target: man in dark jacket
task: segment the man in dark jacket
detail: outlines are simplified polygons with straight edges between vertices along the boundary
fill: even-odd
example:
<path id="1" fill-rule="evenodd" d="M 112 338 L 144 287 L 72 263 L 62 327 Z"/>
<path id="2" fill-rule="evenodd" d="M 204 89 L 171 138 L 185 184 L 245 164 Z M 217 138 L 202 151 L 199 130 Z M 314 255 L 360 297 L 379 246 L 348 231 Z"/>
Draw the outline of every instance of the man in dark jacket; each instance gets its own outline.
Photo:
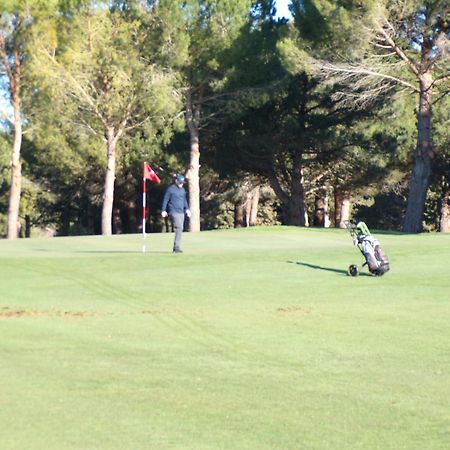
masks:
<path id="1" fill-rule="evenodd" d="M 173 248 L 173 253 L 182 253 L 180 246 L 181 239 L 184 226 L 184 215 L 191 216 L 187 200 L 186 192 L 183 186 L 185 182 L 185 177 L 182 175 L 177 175 L 174 183 L 168 187 L 165 193 L 162 205 L 162 212 L 161 214 L 165 219 L 169 214 L 175 229 L 175 236 Z"/>

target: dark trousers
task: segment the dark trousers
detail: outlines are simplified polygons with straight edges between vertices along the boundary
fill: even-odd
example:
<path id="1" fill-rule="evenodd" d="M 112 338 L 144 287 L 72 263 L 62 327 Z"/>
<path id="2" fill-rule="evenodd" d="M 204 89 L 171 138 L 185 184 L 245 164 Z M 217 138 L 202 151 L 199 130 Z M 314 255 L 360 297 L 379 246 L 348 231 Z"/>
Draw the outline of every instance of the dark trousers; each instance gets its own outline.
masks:
<path id="1" fill-rule="evenodd" d="M 171 213 L 170 216 L 174 227 L 175 233 L 175 235 L 173 249 L 176 250 L 180 249 L 180 246 L 182 234 L 184 227 L 184 213 Z"/>

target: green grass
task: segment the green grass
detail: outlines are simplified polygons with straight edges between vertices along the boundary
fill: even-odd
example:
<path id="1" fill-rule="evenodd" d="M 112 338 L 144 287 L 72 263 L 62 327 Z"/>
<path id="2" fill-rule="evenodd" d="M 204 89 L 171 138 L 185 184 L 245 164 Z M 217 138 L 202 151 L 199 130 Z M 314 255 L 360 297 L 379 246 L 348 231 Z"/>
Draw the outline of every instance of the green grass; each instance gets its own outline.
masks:
<path id="1" fill-rule="evenodd" d="M 448 449 L 450 435 L 450 235 L 376 234 L 391 262 L 391 271 L 381 278 L 363 275 L 353 278 L 345 276 L 347 265 L 364 261 L 346 231 L 279 227 L 184 234 L 182 255 L 171 254 L 172 234 L 148 235 L 146 254 L 142 254 L 142 238 L 137 235 L 0 241 L 0 449 L 194 449 L 409 449 Z"/>

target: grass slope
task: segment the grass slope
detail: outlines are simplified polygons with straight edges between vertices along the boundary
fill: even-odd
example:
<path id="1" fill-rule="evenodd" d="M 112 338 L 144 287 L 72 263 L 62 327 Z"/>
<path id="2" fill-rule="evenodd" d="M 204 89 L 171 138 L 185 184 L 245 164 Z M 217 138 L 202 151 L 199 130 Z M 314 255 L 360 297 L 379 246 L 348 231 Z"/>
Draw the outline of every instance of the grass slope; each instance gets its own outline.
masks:
<path id="1" fill-rule="evenodd" d="M 346 231 L 281 227 L 208 232 L 183 235 L 184 255 L 171 255 L 172 234 L 148 235 L 146 253 L 142 254 L 142 239 L 137 235 L 0 241 L 0 449 L 308 449 L 447 449 L 450 441 L 450 235 L 419 235 L 377 234 L 391 262 L 391 272 L 380 278 L 363 275 L 352 279 L 344 274 L 349 264 L 363 262 Z"/>

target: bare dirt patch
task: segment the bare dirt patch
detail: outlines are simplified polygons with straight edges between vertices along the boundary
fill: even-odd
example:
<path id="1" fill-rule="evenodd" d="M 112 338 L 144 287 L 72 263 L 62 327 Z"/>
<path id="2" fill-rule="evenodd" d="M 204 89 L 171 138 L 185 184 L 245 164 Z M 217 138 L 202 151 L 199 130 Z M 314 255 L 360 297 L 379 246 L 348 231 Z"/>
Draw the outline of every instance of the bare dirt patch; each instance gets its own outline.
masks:
<path id="1" fill-rule="evenodd" d="M 279 316 L 291 316 L 295 315 L 306 316 L 311 314 L 311 310 L 305 308 L 294 306 L 288 306 L 284 307 L 281 307 L 276 309 L 276 314 Z"/>
<path id="2" fill-rule="evenodd" d="M 0 306 L 0 320 L 15 319 L 26 317 L 56 317 L 79 318 L 121 315 L 149 315 L 153 316 L 165 313 L 165 310 L 144 310 L 128 313 L 116 313 L 81 311 L 65 311 L 53 309 L 51 310 L 39 310 L 17 309 L 4 306 Z"/>
<path id="3" fill-rule="evenodd" d="M 96 315 L 92 312 L 82 311 L 71 311 L 49 310 L 35 310 L 15 309 L 7 307 L 0 307 L 0 320 L 11 319 L 15 319 L 25 317 L 72 317 L 76 318 L 85 317 L 91 317 Z"/>

